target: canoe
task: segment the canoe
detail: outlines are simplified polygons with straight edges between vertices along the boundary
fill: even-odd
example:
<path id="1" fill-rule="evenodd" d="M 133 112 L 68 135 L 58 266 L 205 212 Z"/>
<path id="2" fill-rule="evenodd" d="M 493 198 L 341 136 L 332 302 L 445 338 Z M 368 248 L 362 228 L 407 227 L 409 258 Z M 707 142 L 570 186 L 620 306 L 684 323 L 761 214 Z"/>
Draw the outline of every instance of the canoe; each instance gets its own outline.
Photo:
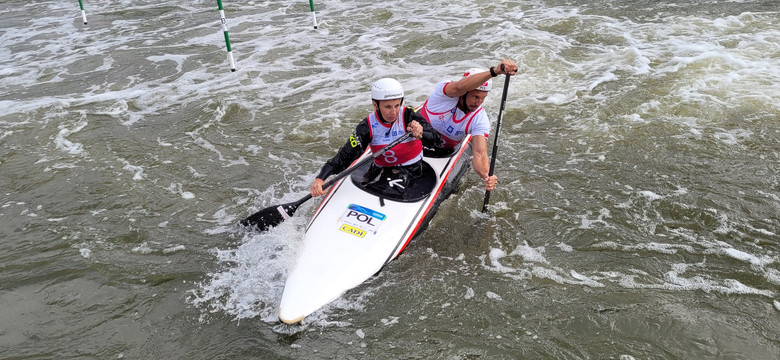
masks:
<path id="1" fill-rule="evenodd" d="M 343 178 L 332 186 L 311 218 L 307 226 L 302 247 L 286 281 L 279 308 L 279 319 L 285 323 L 294 324 L 341 296 L 344 292 L 361 284 L 376 274 L 407 247 L 412 240 L 423 232 L 441 203 L 456 189 L 461 178 L 471 165 L 471 136 L 467 136 L 454 150 L 444 153 L 425 150 L 423 161 L 423 175 L 404 193 L 403 198 L 361 185 L 361 181 L 370 163 L 354 170 L 351 176 Z M 371 155 L 370 150 L 362 155 L 361 159 Z"/>

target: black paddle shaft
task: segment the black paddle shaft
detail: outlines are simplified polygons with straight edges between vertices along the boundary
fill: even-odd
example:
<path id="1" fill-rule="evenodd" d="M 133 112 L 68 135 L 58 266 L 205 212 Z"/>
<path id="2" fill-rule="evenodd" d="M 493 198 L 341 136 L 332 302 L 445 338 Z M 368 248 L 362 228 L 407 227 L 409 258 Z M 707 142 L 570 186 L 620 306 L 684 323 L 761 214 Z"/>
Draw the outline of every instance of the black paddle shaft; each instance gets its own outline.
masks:
<path id="1" fill-rule="evenodd" d="M 312 194 L 307 195 L 294 202 L 268 207 L 257 212 L 239 222 L 240 225 L 257 227 L 258 231 L 264 231 L 279 224 L 292 216 L 300 205 L 312 198 Z M 380 156 L 395 146 L 409 138 L 412 134 L 409 131 L 402 136 L 384 147 L 370 156 L 360 161 L 323 184 L 323 189 L 327 189 L 341 179 L 350 174 L 358 168 Z"/>
<path id="2" fill-rule="evenodd" d="M 498 146 L 499 134 L 503 111 L 505 107 L 509 85 L 510 75 L 506 74 L 505 79 L 500 107 L 495 132 L 491 158 L 488 176 L 492 176 L 494 173 L 496 159 L 498 150 Z M 482 211 L 483 213 L 486 212 L 490 197 L 490 191 L 486 189 Z"/>

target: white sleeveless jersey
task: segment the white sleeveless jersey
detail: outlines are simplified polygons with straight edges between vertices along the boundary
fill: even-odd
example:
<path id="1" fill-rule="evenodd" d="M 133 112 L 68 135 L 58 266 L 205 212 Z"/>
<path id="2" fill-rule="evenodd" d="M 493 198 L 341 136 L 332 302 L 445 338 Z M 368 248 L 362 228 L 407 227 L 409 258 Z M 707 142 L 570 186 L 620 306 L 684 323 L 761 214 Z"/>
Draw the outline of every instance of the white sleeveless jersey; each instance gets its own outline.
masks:
<path id="1" fill-rule="evenodd" d="M 481 106 L 476 110 L 467 114 L 458 108 L 457 105 L 459 98 L 448 97 L 444 92 L 444 88 L 451 82 L 443 82 L 438 84 L 435 90 L 419 109 L 420 114 L 429 121 L 433 128 L 441 134 L 445 147 L 455 147 L 467 134 L 478 135 L 488 137 L 490 130 L 490 124 L 487 115 Z"/>
<path id="2" fill-rule="evenodd" d="M 376 111 L 370 114 L 367 118 L 371 133 L 371 141 L 370 145 L 372 152 L 377 152 L 385 146 L 404 135 L 406 132 L 406 125 L 404 121 L 404 112 L 406 108 L 402 106 L 397 120 L 391 124 L 386 124 L 379 120 Z M 421 140 L 411 137 L 390 149 L 375 159 L 375 163 L 379 166 L 411 165 L 422 159 L 422 145 Z"/>

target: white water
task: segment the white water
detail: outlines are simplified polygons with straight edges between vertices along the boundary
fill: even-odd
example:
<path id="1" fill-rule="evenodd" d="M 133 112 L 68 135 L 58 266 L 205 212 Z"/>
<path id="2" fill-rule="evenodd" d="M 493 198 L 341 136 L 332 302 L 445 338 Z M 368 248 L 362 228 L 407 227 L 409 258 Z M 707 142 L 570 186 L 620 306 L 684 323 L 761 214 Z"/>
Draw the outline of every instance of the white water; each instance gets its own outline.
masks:
<path id="1" fill-rule="evenodd" d="M 1 318 L 22 325 L 21 331 L 0 332 L 6 357 L 36 352 L 31 333 L 55 350 L 69 347 L 21 313 L 54 313 L 65 339 L 78 339 L 77 332 L 111 332 L 140 320 L 171 330 L 151 319 L 188 313 L 176 325 L 202 327 L 211 335 L 186 334 L 209 339 L 224 324 L 262 327 L 270 355 L 295 356 L 272 335 L 293 336 L 299 349 L 338 353 L 310 336 L 315 329 L 346 336 L 335 341 L 372 355 L 380 343 L 416 344 L 422 327 L 457 328 L 461 323 L 480 324 L 459 311 L 486 310 L 495 326 L 474 337 L 486 344 L 534 344 L 530 356 L 651 358 L 652 351 L 627 354 L 629 346 L 604 354 L 596 334 L 556 348 L 556 332 L 529 326 L 546 315 L 567 329 L 567 317 L 589 317 L 588 305 L 559 314 L 543 303 L 578 298 L 602 308 L 600 293 L 670 298 L 661 308 L 705 295 L 727 314 L 746 304 L 763 318 L 777 317 L 780 284 L 778 234 L 780 134 L 775 122 L 780 114 L 780 7 L 769 1 L 636 3 L 632 2 L 339 2 L 317 3 L 319 29 L 312 29 L 306 2 L 224 2 L 238 72 L 230 73 L 215 3 L 184 4 L 174 1 L 84 1 L 89 24 L 84 26 L 76 3 L 47 1 L 21 4 L 2 3 L 0 43 L 0 182 L 4 189 L 0 198 L 6 285 L 0 298 L 10 305 Z M 358 120 L 369 112 L 368 87 L 373 80 L 390 75 L 405 84 L 407 105 L 420 105 L 437 81 L 457 78 L 466 68 L 493 66 L 502 56 L 517 60 L 522 72 L 511 79 L 499 161 L 500 188 L 488 219 L 476 213 L 482 195 L 477 178 L 470 176 L 419 240 L 388 270 L 307 319 L 300 328 L 278 325 L 276 314 L 286 275 L 294 262 L 304 225 L 317 202 L 307 203 L 292 220 L 266 234 L 233 233 L 231 224 L 260 208 L 301 198 L 320 165 L 341 145 Z M 124 351 L 87 344 L 87 356 L 116 357 L 156 341 L 140 330 L 127 340 L 101 337 Z M 111 303 L 110 299 L 126 299 L 141 315 L 123 315 L 105 325 L 97 319 L 70 331 L 78 316 L 113 317 L 117 310 L 91 311 L 93 304 Z M 699 352 L 660 335 L 647 342 L 695 357 L 712 355 L 709 345 Z M 21 299 L 50 291 L 55 298 L 81 298 L 57 307 L 41 300 L 24 307 Z M 740 318 L 738 329 L 758 337 L 764 325 Z M 484 105 L 494 119 L 500 98 L 497 90 Z M 187 357 L 182 349 L 134 354 Z M 499 323 L 513 312 L 523 313 L 515 325 Z M 62 268 L 80 272 L 75 280 L 59 275 Z M 481 348 L 456 335 L 465 350 Z M 750 349 L 725 342 L 745 356 Z M 37 281 L 39 270 L 56 278 Z M 625 321 L 643 321 L 641 310 Z M 397 340 L 394 331 L 416 334 Z M 617 342 L 630 345 L 637 339 L 627 336 Z M 426 354 L 424 346 L 413 346 L 414 354 Z M 625 333 L 645 327 L 623 327 Z M 729 338 L 727 331 L 711 337 Z"/>

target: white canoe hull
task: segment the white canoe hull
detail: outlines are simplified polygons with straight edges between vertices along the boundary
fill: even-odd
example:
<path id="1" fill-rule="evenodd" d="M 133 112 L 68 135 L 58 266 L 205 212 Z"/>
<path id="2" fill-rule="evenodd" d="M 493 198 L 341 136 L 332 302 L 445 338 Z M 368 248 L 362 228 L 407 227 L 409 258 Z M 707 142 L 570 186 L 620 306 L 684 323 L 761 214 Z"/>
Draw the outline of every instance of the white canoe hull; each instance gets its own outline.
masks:
<path id="1" fill-rule="evenodd" d="M 419 200 L 405 202 L 383 199 L 362 189 L 349 176 L 334 184 L 309 222 L 299 256 L 287 279 L 280 304 L 279 319 L 286 323 L 297 323 L 308 315 L 341 296 L 344 292 L 359 285 L 381 270 L 387 263 L 397 257 L 415 236 L 422 232 L 440 204 L 456 188 L 461 176 L 469 168 L 471 156 L 470 135 L 461 143 L 461 147 L 449 157 L 437 158 L 425 157 L 424 161 L 429 164 L 435 174 L 435 184 L 430 194 Z"/>

